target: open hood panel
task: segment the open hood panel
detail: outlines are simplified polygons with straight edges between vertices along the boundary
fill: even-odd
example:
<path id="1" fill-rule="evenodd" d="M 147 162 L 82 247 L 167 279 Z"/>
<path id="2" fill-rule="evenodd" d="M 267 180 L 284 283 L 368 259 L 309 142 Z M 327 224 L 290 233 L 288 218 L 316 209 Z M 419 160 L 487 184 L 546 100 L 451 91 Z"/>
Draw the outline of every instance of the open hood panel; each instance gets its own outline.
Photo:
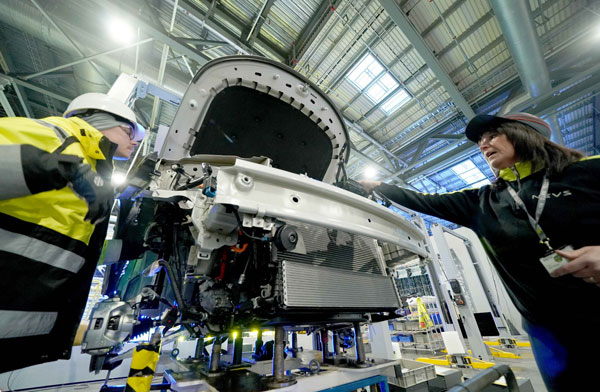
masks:
<path id="1" fill-rule="evenodd" d="M 234 155 L 246 158 L 254 156 L 265 156 L 271 158 L 274 167 L 327 182 L 335 182 L 341 166 L 346 163 L 349 155 L 348 134 L 340 114 L 330 99 L 307 79 L 287 66 L 263 58 L 248 56 L 231 56 L 212 61 L 204 66 L 193 79 L 184 96 L 161 151 L 161 158 L 174 160 L 201 154 Z"/>

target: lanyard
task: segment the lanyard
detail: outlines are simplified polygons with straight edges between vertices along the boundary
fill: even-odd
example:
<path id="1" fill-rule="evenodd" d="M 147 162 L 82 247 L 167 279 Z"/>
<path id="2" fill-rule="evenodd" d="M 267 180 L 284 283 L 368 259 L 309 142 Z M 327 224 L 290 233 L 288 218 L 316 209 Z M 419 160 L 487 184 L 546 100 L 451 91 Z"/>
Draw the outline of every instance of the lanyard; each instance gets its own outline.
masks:
<path id="1" fill-rule="evenodd" d="M 540 239 L 540 243 L 545 244 L 549 250 L 553 250 L 549 243 L 549 239 L 544 232 L 539 224 L 539 220 L 545 205 L 549 186 L 549 179 L 545 176 L 544 176 L 536 207 L 535 218 L 529 214 L 523 201 L 515 190 L 508 184 L 507 189 L 509 193 L 519 208 L 525 211 L 527 215 L 530 224 Z"/>

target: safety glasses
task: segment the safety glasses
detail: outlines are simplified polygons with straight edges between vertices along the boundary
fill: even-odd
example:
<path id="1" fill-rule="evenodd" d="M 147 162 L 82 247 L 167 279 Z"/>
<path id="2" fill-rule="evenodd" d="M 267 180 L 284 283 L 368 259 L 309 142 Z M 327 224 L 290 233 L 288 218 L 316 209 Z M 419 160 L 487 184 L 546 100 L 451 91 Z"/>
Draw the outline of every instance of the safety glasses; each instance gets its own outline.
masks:
<path id="1" fill-rule="evenodd" d="M 128 124 L 126 125 L 119 125 L 123 131 L 127 134 L 130 140 L 134 140 L 135 136 L 135 130 L 132 125 Z"/>

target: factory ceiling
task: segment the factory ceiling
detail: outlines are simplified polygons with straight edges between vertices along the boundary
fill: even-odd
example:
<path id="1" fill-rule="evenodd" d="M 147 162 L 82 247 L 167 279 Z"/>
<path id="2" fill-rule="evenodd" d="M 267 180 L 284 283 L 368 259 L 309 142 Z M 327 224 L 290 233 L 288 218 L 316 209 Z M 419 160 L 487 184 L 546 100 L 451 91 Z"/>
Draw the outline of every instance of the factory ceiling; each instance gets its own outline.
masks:
<path id="1" fill-rule="evenodd" d="M 39 117 L 61 114 L 71 98 L 88 91 L 106 92 L 121 72 L 132 74 L 181 96 L 195 72 L 210 59 L 241 53 L 268 57 L 293 67 L 323 89 L 339 107 L 350 131 L 352 150 L 347 173 L 358 180 L 370 171 L 376 178 L 429 192 L 450 191 L 480 185 L 492 180 L 492 174 L 474 146 L 461 136 L 466 122 L 476 114 L 527 110 L 543 117 L 552 125 L 554 141 L 596 155 L 600 144 L 600 71 L 600 2 L 591 0 L 531 0 L 520 2 L 491 0 L 133 0 L 125 2 L 110 0 L 7 0 L 0 2 L 0 81 L 9 105 L 16 115 Z M 177 107 L 166 102 L 157 107 L 150 96 L 135 103 L 143 123 L 154 131 L 159 124 L 170 125 Z"/>

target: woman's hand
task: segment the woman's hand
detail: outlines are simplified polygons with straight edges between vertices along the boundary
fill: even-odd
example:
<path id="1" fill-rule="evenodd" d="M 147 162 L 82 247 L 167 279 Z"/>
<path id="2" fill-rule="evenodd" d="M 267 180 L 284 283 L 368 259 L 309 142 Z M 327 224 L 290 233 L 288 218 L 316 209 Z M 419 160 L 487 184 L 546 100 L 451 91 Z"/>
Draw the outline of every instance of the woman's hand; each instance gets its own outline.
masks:
<path id="1" fill-rule="evenodd" d="M 567 251 L 555 250 L 557 254 L 571 260 L 569 263 L 556 270 L 551 273 L 551 277 L 558 277 L 569 274 L 575 277 L 581 278 L 588 283 L 595 284 L 600 287 L 600 246 L 587 246 L 571 251 Z"/>
<path id="2" fill-rule="evenodd" d="M 372 194 L 373 189 L 381 184 L 381 182 L 379 181 L 359 180 L 361 181 L 358 181 L 366 192 L 370 194 L 371 192 Z"/>

